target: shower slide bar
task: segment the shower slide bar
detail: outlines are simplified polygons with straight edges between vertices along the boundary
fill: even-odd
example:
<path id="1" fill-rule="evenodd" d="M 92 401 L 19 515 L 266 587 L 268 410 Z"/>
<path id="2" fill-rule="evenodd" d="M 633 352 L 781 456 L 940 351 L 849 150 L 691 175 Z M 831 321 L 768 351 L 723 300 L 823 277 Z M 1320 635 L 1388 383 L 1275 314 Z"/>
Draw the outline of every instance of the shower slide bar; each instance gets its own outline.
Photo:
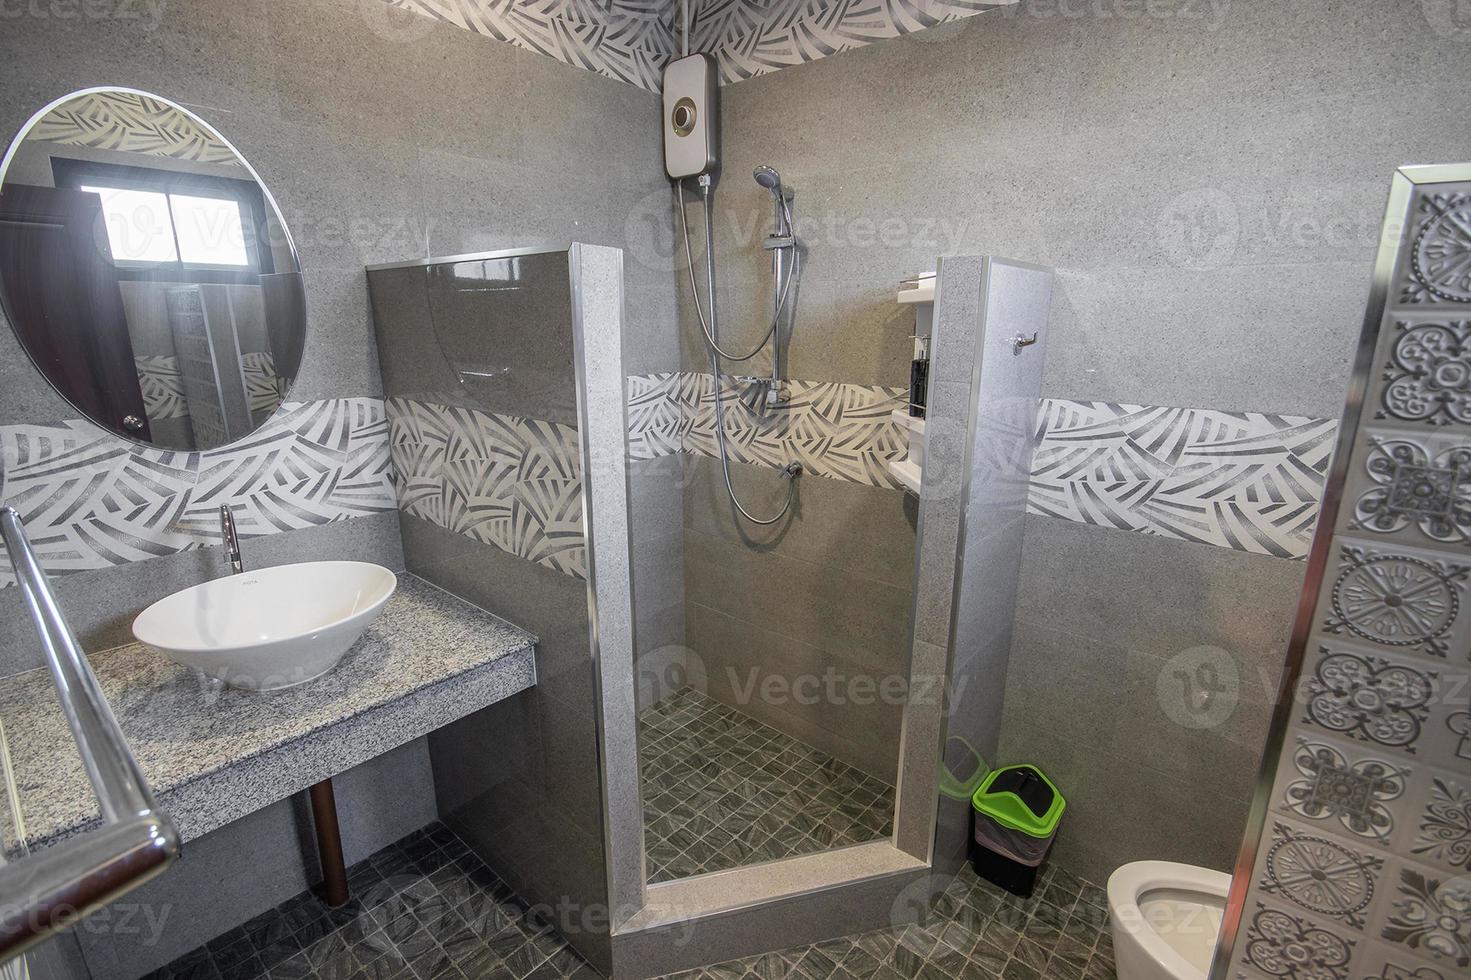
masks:
<path id="1" fill-rule="evenodd" d="M 111 902 L 164 870 L 178 855 L 179 839 L 172 821 L 158 809 L 151 790 L 63 614 L 14 508 L 0 508 L 0 531 L 26 605 L 40 635 L 61 707 L 98 800 L 103 826 L 0 867 L 0 963 L 9 960 L 92 911 Z"/>

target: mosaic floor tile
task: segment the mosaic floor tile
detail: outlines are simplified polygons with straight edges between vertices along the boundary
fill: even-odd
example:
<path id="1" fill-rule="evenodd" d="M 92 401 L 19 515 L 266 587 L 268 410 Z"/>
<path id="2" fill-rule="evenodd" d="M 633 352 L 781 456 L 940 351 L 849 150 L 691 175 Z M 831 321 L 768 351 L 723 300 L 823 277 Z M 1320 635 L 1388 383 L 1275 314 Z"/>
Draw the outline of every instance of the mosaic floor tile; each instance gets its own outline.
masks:
<path id="1" fill-rule="evenodd" d="M 646 709 L 639 718 L 639 746 L 644 798 L 645 841 L 651 883 L 885 838 L 892 834 L 893 787 L 709 697 L 687 688 Z"/>
<path id="2" fill-rule="evenodd" d="M 311 891 L 296 896 L 173 961 L 142 980 L 528 980 L 597 980 L 598 973 L 445 826 L 434 824 L 386 848 L 348 869 L 353 898 L 343 909 L 329 909 Z M 679 974 L 678 980 L 912 980 L 1112 980 L 1116 973 L 1104 890 L 1058 869 L 1045 868 L 1033 898 L 1019 899 L 983 881 L 967 866 L 940 896 L 926 925 L 882 929 L 713 965 Z"/>
<path id="3" fill-rule="evenodd" d="M 313 892 L 305 892 L 227 932 L 149 975 L 142 980 L 461 980 L 521 980 L 534 974 L 538 980 L 597 980 L 598 974 L 447 828 L 436 823 L 372 855 L 348 870 L 352 899 L 342 909 L 327 908 Z"/>

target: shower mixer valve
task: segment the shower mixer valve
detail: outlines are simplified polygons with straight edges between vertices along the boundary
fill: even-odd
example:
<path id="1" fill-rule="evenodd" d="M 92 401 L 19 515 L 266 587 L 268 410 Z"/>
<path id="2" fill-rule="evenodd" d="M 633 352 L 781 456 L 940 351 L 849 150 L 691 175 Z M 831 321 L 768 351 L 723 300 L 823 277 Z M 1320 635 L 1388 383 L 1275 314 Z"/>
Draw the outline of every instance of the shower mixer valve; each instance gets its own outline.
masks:
<path id="1" fill-rule="evenodd" d="M 769 407 L 786 402 L 789 397 L 784 385 L 780 380 L 765 376 L 752 376 L 746 375 L 733 378 L 737 383 L 764 393 L 760 395 L 759 402 Z"/>

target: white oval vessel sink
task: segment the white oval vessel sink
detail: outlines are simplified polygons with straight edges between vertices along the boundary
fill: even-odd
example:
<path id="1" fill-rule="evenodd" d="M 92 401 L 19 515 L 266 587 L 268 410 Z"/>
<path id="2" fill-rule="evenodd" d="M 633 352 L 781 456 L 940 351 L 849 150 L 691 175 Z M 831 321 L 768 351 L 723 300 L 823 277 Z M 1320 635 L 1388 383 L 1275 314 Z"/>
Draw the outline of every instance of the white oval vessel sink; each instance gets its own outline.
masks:
<path id="1" fill-rule="evenodd" d="M 182 665 L 194 668 L 233 687 L 263 691 L 276 690 L 311 681 L 331 670 L 378 615 L 398 584 L 394 573 L 376 564 L 351 561 L 324 561 L 276 566 L 224 577 L 177 592 L 151 605 L 133 621 L 133 636 Z"/>

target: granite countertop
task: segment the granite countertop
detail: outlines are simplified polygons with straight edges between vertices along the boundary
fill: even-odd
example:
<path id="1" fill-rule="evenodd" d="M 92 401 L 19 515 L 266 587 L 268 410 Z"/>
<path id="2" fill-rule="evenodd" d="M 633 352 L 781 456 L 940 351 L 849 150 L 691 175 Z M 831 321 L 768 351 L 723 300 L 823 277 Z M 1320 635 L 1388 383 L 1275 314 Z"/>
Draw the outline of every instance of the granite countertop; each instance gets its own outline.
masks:
<path id="1" fill-rule="evenodd" d="M 270 694 L 207 686 L 197 674 L 139 643 L 89 657 L 107 699 L 164 812 L 173 818 L 185 840 L 194 838 L 535 684 L 534 636 L 411 575 L 401 574 L 397 590 L 379 617 L 331 673 L 306 684 Z M 68 730 L 48 670 L 38 669 L 0 680 L 0 714 L 18 789 L 28 845 L 41 847 L 83 831 L 101 821 L 96 799 Z"/>

